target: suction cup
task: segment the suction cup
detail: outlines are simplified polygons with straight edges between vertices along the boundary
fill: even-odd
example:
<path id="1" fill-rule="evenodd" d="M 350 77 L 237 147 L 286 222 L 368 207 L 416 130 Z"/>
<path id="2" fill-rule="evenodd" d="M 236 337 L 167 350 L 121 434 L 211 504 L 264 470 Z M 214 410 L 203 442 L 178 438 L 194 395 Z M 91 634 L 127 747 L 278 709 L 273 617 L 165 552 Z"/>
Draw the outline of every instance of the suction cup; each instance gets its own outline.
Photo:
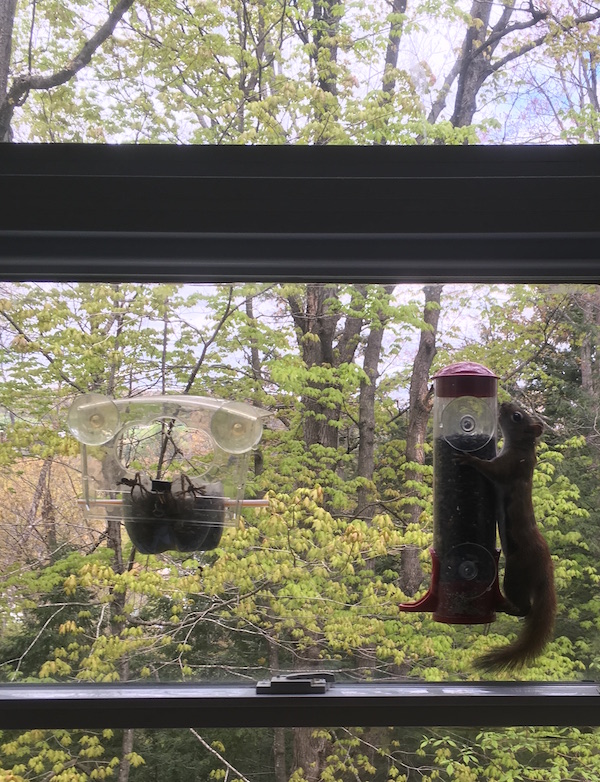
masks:
<path id="1" fill-rule="evenodd" d="M 479 597 L 491 588 L 496 578 L 497 564 L 493 555 L 483 546 L 473 543 L 464 543 L 451 548 L 444 560 L 444 569 L 447 575 L 455 582 L 473 582 L 477 584 L 477 589 L 473 594 L 469 593 L 472 599 Z"/>
<path id="2" fill-rule="evenodd" d="M 495 434 L 495 418 L 485 399 L 469 396 L 461 396 L 447 404 L 443 411 L 441 421 L 444 438 L 450 445 L 462 451 L 470 451 L 477 450 L 485 446 Z"/>
<path id="3" fill-rule="evenodd" d="M 111 399 L 103 395 L 95 393 L 91 393 L 77 397 L 74 401 L 69 410 L 67 418 L 67 425 L 74 436 L 82 443 L 88 445 L 101 445 L 111 440 L 119 429 L 119 413 L 116 405 Z"/>
<path id="4" fill-rule="evenodd" d="M 244 453 L 257 445 L 261 438 L 263 429 L 260 419 L 242 416 L 223 407 L 213 415 L 210 426 L 212 435 L 219 448 L 229 453 L 238 454 Z"/>

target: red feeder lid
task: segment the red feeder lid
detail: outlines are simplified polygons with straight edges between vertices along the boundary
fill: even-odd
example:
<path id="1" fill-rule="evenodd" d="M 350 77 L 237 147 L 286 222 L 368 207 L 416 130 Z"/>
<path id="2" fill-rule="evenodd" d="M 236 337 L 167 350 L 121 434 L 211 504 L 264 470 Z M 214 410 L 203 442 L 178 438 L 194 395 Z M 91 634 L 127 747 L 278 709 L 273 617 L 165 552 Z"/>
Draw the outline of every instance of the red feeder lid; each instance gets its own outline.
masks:
<path id="1" fill-rule="evenodd" d="M 437 396 L 446 397 L 470 396 L 483 397 L 494 397 L 496 393 L 498 376 L 486 367 L 475 362 L 460 362 L 448 366 L 438 371 L 433 377 L 436 382 L 435 387 Z"/>

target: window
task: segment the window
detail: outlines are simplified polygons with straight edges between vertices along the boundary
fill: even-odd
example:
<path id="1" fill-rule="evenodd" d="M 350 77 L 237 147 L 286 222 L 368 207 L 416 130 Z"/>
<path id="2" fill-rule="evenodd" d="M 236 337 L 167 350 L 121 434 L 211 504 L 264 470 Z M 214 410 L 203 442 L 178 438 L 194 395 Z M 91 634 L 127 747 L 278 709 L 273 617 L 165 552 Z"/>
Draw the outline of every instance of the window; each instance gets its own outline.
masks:
<path id="1" fill-rule="evenodd" d="M 598 260 L 595 205 L 586 193 L 598 176 L 596 149 L 273 149 L 65 148 L 0 147 L 3 191 L 13 194 L 1 219 L 0 272 L 2 277 L 5 536 L 3 727 L 103 727 L 236 726 L 409 725 L 595 725 L 598 696 L 595 677 L 595 431 L 593 427 Z M 409 390 L 420 340 L 434 334 L 438 352 L 421 382 L 421 398 L 427 398 L 431 372 L 460 357 L 493 364 L 505 396 L 518 396 L 552 423 L 540 452 L 535 505 L 557 558 L 557 582 L 563 594 L 556 636 L 542 666 L 522 675 L 525 683 L 491 683 L 474 676 L 469 660 L 490 644 L 480 628 L 436 625 L 421 614 L 398 614 L 398 602 L 424 593 L 430 564 L 420 555 L 431 542 L 431 449 L 426 437 L 424 458 L 407 458 Z M 255 499 L 276 486 L 270 513 L 251 510 L 244 530 L 226 530 L 227 544 L 205 551 L 133 553 L 128 536 L 111 539 L 111 524 L 83 514 L 75 499 L 82 493 L 78 445 L 65 427 L 66 409 L 77 393 L 91 392 L 129 398 L 177 391 L 249 402 L 272 412 L 245 487 Z M 324 694 L 256 694 L 255 681 L 298 668 L 337 670 L 337 683 Z M 371 461 L 371 471 L 357 462 L 369 404 L 385 429 L 359 457 Z M 90 445 L 89 480 L 101 484 L 103 465 Z M 144 494 L 135 478 L 121 486 L 121 500 Z M 508 636 L 519 626 L 507 617 L 496 625 Z M 381 345 L 367 360 L 380 330 Z M 334 547 L 326 534 L 335 525 Z M 426 321 L 437 312 L 443 324 Z"/>

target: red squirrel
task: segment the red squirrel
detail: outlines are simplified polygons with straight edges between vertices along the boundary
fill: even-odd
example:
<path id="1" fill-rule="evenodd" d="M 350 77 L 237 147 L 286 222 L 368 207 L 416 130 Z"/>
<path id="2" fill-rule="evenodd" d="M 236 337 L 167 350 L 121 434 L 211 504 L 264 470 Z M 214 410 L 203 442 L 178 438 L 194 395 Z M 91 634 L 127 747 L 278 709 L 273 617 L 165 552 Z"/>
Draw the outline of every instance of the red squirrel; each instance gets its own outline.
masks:
<path id="1" fill-rule="evenodd" d="M 459 463 L 471 465 L 494 483 L 498 497 L 498 527 L 505 560 L 504 588 L 505 602 L 501 610 L 513 615 L 524 617 L 524 626 L 518 638 L 507 646 L 494 649 L 476 660 L 476 666 L 488 670 L 514 670 L 530 662 L 541 653 L 552 636 L 556 613 L 556 599 L 552 562 L 548 545 L 537 528 L 532 501 L 532 481 L 536 458 L 536 440 L 543 432 L 543 424 L 514 403 L 504 403 L 500 406 L 499 421 L 504 440 L 502 451 L 492 460 L 483 460 L 466 453 L 458 457 Z"/>

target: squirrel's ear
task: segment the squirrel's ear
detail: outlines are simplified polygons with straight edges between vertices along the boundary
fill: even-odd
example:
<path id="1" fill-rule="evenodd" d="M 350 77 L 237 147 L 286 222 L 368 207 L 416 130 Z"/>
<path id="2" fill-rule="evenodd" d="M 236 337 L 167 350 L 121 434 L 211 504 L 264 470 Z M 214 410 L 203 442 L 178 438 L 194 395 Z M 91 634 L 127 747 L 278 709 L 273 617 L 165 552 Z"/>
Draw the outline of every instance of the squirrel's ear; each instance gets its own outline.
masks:
<path id="1" fill-rule="evenodd" d="M 535 422 L 528 427 L 528 431 L 536 438 L 540 437 L 543 432 L 543 424 L 540 422 Z"/>

